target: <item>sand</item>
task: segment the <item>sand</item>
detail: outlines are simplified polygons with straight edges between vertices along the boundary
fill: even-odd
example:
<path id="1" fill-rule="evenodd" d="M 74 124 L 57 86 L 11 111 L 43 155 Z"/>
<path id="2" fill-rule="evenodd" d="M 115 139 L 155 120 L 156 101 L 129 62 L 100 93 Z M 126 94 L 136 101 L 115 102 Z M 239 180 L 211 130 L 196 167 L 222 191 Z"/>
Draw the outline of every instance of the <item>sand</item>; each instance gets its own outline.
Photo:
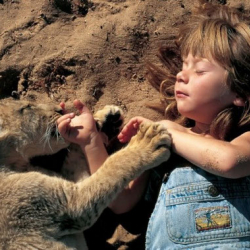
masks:
<path id="1" fill-rule="evenodd" d="M 159 100 L 160 96 L 158 92 L 150 86 L 145 77 L 146 65 L 148 61 L 161 65 L 157 55 L 159 47 L 173 42 L 177 33 L 178 27 L 189 18 L 192 8 L 197 2 L 192 0 L 77 0 L 0 0 L 0 98 L 16 98 L 38 102 L 53 102 L 57 103 L 64 101 L 69 107 L 74 99 L 81 99 L 93 111 L 97 110 L 108 104 L 120 105 L 123 109 L 125 114 L 125 122 L 134 116 L 141 115 L 153 120 L 158 120 L 163 118 L 161 114 L 147 107 L 147 103 Z M 143 249 L 143 240 L 140 246 L 133 247 L 131 243 L 140 234 L 124 231 L 118 236 L 111 237 L 118 223 L 114 223 L 113 228 L 106 238 L 112 238 L 107 245 L 101 249 Z M 243 8 L 250 9 L 250 1 L 238 0 L 214 0 L 213 2 Z M 98 231 L 99 235 L 95 235 L 96 239 L 101 238 L 102 231 Z"/>

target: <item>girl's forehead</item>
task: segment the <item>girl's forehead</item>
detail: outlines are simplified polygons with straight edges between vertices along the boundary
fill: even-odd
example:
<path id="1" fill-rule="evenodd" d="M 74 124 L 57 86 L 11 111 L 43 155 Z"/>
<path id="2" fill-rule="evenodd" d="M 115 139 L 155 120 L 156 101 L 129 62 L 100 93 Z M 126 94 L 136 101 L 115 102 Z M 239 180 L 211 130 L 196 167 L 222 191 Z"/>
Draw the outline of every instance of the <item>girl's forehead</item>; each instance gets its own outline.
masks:
<path id="1" fill-rule="evenodd" d="M 209 59 L 208 58 L 195 55 L 194 55 L 190 53 L 186 56 L 182 57 L 183 61 L 191 60 L 196 61 L 209 61 Z"/>
<path id="2" fill-rule="evenodd" d="M 219 65 L 224 68 L 228 70 L 230 69 L 231 65 L 231 50 L 222 44 L 217 42 L 212 43 L 211 39 L 207 39 L 210 41 L 199 41 L 194 39 L 190 42 L 181 46 L 181 57 L 183 61 L 187 59 L 189 55 L 191 55 L 195 58 L 200 59 L 205 59 L 211 63 Z"/>
<path id="3" fill-rule="evenodd" d="M 203 62 L 215 64 L 219 64 L 211 55 L 205 56 L 194 55 L 191 53 L 187 54 L 189 55 L 183 56 L 182 55 L 182 60 L 184 63 L 190 61 L 195 62 L 193 63 L 199 62 Z"/>

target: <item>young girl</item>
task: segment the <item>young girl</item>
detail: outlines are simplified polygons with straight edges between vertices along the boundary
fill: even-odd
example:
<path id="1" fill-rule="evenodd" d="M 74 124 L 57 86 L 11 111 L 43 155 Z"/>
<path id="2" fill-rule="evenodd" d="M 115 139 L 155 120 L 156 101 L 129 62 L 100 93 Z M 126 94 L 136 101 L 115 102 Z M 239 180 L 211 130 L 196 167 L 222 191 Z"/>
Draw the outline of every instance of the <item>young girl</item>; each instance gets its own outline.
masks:
<path id="1" fill-rule="evenodd" d="M 170 65 L 169 60 L 164 57 L 168 68 L 166 73 L 154 66 L 150 65 L 151 80 L 155 85 L 164 77 L 160 87 L 164 95 L 167 106 L 166 115 L 169 120 L 163 121 L 172 137 L 173 157 L 165 165 L 166 172 L 173 168 L 169 176 L 163 179 L 157 201 L 149 222 L 146 238 L 146 249 L 152 250 L 159 249 L 250 249 L 250 100 L 250 27 L 247 18 L 243 15 L 228 7 L 208 4 L 203 4 L 197 13 L 181 30 L 178 43 L 183 64 L 181 70 L 174 79 L 171 71 L 176 71 Z M 110 206 L 117 213 L 123 213 L 129 211 L 141 198 L 145 191 L 146 184 L 148 179 L 147 174 L 130 184 Z M 92 126 L 85 140 L 79 135 L 75 142 L 80 144 L 88 139 L 90 143 L 83 149 L 89 161 L 90 167 L 94 171 L 100 166 L 107 156 L 105 150 L 97 138 L 97 133 Z M 121 142 L 127 142 L 135 134 L 140 123 L 147 119 L 140 117 L 135 117 L 124 127 L 118 137 Z M 73 115 L 65 115 L 59 122 L 59 130 L 67 138 L 65 130 L 74 130 L 74 122 Z M 98 160 L 93 160 L 98 151 Z"/>

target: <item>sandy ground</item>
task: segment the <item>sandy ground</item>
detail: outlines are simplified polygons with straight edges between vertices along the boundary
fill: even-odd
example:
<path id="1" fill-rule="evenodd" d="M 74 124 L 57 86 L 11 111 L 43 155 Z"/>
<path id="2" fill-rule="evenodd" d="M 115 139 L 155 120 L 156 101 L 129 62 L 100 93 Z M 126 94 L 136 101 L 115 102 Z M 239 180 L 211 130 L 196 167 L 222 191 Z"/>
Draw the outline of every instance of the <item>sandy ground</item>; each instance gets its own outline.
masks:
<path id="1" fill-rule="evenodd" d="M 109 103 L 121 106 L 125 113 L 125 121 L 134 116 L 139 115 L 155 120 L 162 118 L 161 114 L 147 107 L 146 103 L 159 100 L 159 93 L 150 86 L 145 78 L 145 65 L 147 61 L 160 64 L 157 55 L 159 46 L 172 43 L 177 32 L 178 26 L 187 20 L 196 1 L 192 0 L 44 0 L 37 1 L 26 0 L 0 0 L 0 98 L 12 97 L 40 102 L 56 102 L 65 101 L 69 106 L 77 98 L 83 101 L 94 111 Z M 109 242 L 113 249 L 143 249 L 143 246 L 129 247 L 131 241 L 137 237 L 138 233 L 132 234 L 123 231 L 123 235 L 120 240 L 112 238 Z M 226 4 L 240 8 L 250 9 L 250 3 L 246 0 L 212 0 L 220 4 Z M 98 231 L 99 235 L 95 235 L 97 240 L 103 232 Z M 113 234 L 109 233 L 108 238 Z"/>

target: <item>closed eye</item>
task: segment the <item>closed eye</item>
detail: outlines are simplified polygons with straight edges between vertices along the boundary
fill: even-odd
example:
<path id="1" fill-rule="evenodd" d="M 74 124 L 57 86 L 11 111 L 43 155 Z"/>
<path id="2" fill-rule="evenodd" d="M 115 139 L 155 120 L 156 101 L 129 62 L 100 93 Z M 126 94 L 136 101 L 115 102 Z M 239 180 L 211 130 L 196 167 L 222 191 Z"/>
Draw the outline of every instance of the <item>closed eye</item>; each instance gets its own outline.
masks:
<path id="1" fill-rule="evenodd" d="M 196 70 L 195 73 L 199 75 L 206 73 L 206 71 L 202 70 Z"/>

